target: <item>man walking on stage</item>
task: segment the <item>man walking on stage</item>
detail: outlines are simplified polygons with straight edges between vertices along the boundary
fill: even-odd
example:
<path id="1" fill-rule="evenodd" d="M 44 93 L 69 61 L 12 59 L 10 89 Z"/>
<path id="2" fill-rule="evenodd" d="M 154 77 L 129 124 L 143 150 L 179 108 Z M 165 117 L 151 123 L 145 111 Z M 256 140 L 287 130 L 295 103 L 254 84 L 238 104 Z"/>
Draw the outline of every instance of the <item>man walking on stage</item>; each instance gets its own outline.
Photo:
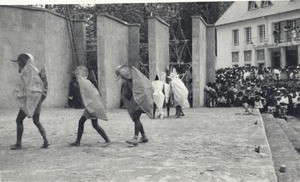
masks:
<path id="1" fill-rule="evenodd" d="M 16 121 L 17 127 L 17 140 L 15 144 L 9 147 L 13 150 L 22 149 L 22 137 L 24 128 L 23 125 L 23 121 L 26 117 L 32 118 L 34 123 L 37 127 L 44 141 L 44 142 L 41 148 L 47 148 L 49 145 L 46 135 L 45 129 L 40 122 L 39 117 L 40 119 L 41 106 L 47 95 L 48 85 L 47 81 L 46 72 L 44 66 L 39 70 L 34 64 L 34 59 L 32 55 L 23 53 L 18 56 L 17 60 L 10 60 L 18 63 L 20 76 L 16 87 L 14 91 L 14 95 L 16 98 L 20 108 Z"/>
<path id="2" fill-rule="evenodd" d="M 142 124 L 140 120 L 141 113 L 146 113 L 151 119 L 153 116 L 152 112 L 153 100 L 152 98 L 153 94 L 153 89 L 150 80 L 133 66 L 121 65 L 116 68 L 115 72 L 118 77 L 118 79 L 121 78 L 124 80 L 121 91 L 121 98 L 131 118 L 135 125 L 134 130 L 134 135 L 132 139 L 125 141 L 129 144 L 136 146 L 140 143 L 144 143 L 148 142 L 148 138 L 147 138 Z M 142 136 L 138 142 L 138 136 L 140 132 Z"/>

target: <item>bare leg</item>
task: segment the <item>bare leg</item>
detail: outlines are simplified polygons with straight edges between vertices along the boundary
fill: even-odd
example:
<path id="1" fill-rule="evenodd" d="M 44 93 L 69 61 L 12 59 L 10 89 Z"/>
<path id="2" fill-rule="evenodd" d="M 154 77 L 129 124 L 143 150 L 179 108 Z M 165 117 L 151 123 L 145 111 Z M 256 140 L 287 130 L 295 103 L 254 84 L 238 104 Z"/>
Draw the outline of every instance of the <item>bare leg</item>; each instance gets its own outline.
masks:
<path id="1" fill-rule="evenodd" d="M 153 104 L 153 120 L 155 118 L 156 108 L 156 104 L 154 102 Z"/>
<path id="2" fill-rule="evenodd" d="M 84 129 L 84 124 L 87 119 L 85 118 L 87 117 L 82 116 L 79 121 L 78 126 L 77 138 L 75 142 L 74 142 L 69 145 L 76 146 L 80 146 L 80 143 Z"/>
<path id="3" fill-rule="evenodd" d="M 170 114 L 169 116 L 170 111 L 170 107 L 171 103 L 172 102 L 168 101 L 167 106 L 167 115 L 169 118 Z"/>
<path id="4" fill-rule="evenodd" d="M 97 119 L 92 119 L 92 125 L 96 130 L 102 137 L 105 141 L 105 143 L 110 143 L 110 140 L 106 134 L 102 127 L 99 126 L 98 121 Z"/>
<path id="5" fill-rule="evenodd" d="M 26 114 L 20 109 L 16 120 L 17 130 L 17 139 L 16 144 L 10 146 L 11 150 L 21 149 L 22 147 L 22 136 L 24 128 L 23 127 L 23 121 L 26 117 Z"/>
<path id="6" fill-rule="evenodd" d="M 44 142 L 44 144 L 40 147 L 43 148 L 47 148 L 49 145 L 46 135 L 46 132 L 44 128 L 40 122 L 39 119 L 40 115 L 39 113 L 35 113 L 33 116 L 33 121 L 35 125 L 36 125 L 39 130 L 39 131 L 43 138 Z"/>

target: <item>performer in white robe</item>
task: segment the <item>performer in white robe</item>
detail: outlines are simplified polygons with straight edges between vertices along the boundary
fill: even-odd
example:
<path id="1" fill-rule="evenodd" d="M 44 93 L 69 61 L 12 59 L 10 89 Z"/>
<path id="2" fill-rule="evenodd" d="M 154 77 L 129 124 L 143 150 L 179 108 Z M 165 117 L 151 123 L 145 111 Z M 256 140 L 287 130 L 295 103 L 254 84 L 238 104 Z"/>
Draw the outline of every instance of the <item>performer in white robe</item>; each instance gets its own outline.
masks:
<path id="1" fill-rule="evenodd" d="M 153 118 L 155 118 L 155 109 L 157 108 L 159 115 L 157 115 L 161 118 L 159 119 L 163 119 L 163 105 L 165 97 L 164 92 L 163 94 L 164 86 L 164 82 L 160 81 L 158 75 L 156 75 L 155 79 L 156 80 L 152 82 L 152 86 L 154 91 L 153 96 L 154 105 L 153 112 Z"/>
<path id="2" fill-rule="evenodd" d="M 188 96 L 188 91 L 186 87 L 182 81 L 179 77 L 177 73 L 175 68 L 173 68 L 173 72 L 170 75 L 171 81 L 170 83 L 172 91 L 174 98 L 174 104 L 176 108 L 176 115 L 177 117 L 184 116 L 184 114 L 182 110 L 182 108 L 187 107 L 189 107 Z"/>

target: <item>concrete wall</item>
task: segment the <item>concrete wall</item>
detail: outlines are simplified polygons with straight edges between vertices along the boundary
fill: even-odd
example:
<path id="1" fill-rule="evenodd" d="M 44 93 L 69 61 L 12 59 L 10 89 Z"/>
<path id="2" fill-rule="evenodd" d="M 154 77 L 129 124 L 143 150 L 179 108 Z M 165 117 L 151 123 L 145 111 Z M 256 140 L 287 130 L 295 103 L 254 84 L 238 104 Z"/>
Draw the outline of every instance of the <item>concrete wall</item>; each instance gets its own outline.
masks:
<path id="1" fill-rule="evenodd" d="M 169 66 L 169 25 L 158 17 L 148 17 L 148 35 L 149 57 L 149 78 L 151 81 L 154 80 L 157 70 L 160 72 L 165 70 L 166 66 Z"/>
<path id="2" fill-rule="evenodd" d="M 192 60 L 193 74 L 192 72 L 193 80 L 193 107 L 197 107 L 204 106 L 204 88 L 207 82 L 215 82 L 215 25 L 207 25 L 203 19 L 199 16 L 192 16 Z"/>
<path id="3" fill-rule="evenodd" d="M 251 27 L 252 39 L 254 45 L 257 44 L 259 35 L 258 25 L 265 25 L 266 30 L 266 37 L 269 44 L 273 42 L 273 37 L 272 32 L 273 28 L 272 24 L 276 22 L 300 18 L 300 10 L 296 11 L 280 14 L 270 16 L 258 18 L 250 20 L 244 21 L 228 24 L 217 26 L 217 54 L 216 69 L 228 67 L 232 67 L 232 57 L 231 52 L 239 52 L 239 61 L 238 65 L 243 67 L 245 63 L 244 60 L 244 50 L 252 50 L 252 59 L 250 63 L 252 65 L 256 65 L 256 60 L 254 60 L 256 56 L 256 51 L 252 45 L 245 45 L 245 27 Z M 239 46 L 233 46 L 233 36 L 232 30 L 237 29 L 239 30 Z M 265 60 L 265 65 L 270 65 L 270 60 Z M 266 56 L 267 52 L 265 50 L 265 56 L 270 59 L 270 56 Z"/>
<path id="4" fill-rule="evenodd" d="M 60 107 L 65 105 L 67 100 L 70 77 L 69 72 L 73 69 L 73 65 L 71 57 L 71 52 L 68 33 L 65 19 L 58 15 L 43 9 L 35 8 L 27 8 L 20 6 L 16 7 L 12 6 L 0 6 L 0 60 L 1 64 L 0 69 L 0 108 L 16 108 L 17 105 L 12 94 L 15 84 L 18 78 L 18 65 L 8 60 L 12 59 L 16 59 L 20 53 L 30 53 L 35 57 L 35 61 L 38 67 L 40 68 L 42 64 L 45 65 L 47 73 L 49 85 L 48 96 L 43 106 L 50 107 Z"/>
<path id="5" fill-rule="evenodd" d="M 137 64 L 128 59 L 137 60 L 139 59 L 134 56 L 140 55 L 134 51 L 139 51 L 136 46 L 136 42 L 133 40 L 139 40 L 133 36 L 139 36 L 138 30 L 132 31 L 136 33 L 130 35 L 130 28 L 131 26 L 127 23 L 114 17 L 107 14 L 101 14 L 97 16 L 97 40 L 98 78 L 100 85 L 100 90 L 104 100 L 104 104 L 107 109 L 116 108 L 120 107 L 121 95 L 120 96 L 121 88 L 121 79 L 118 81 L 116 81 L 115 69 L 118 65 L 125 64 L 129 64 L 133 65 Z"/>
<path id="6" fill-rule="evenodd" d="M 206 84 L 207 75 L 207 30 L 206 25 L 202 18 L 199 16 L 193 16 L 192 19 L 192 62 L 193 74 L 192 72 L 193 80 L 193 107 L 199 107 L 204 105 L 204 88 Z"/>

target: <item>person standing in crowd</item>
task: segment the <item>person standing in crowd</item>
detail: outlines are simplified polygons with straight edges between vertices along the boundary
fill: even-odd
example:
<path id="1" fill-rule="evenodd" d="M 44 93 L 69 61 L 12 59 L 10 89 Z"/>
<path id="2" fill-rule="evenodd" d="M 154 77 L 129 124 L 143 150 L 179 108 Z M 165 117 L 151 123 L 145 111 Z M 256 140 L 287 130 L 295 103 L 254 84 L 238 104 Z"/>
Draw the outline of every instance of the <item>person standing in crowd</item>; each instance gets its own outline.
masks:
<path id="1" fill-rule="evenodd" d="M 173 72 L 170 74 L 169 78 L 171 78 L 170 86 L 174 97 L 174 104 L 176 108 L 176 117 L 178 118 L 182 116 L 184 116 L 183 109 L 183 107 L 189 107 L 188 96 L 188 91 L 186 87 L 182 81 L 179 77 L 175 68 L 173 68 Z"/>
<path id="2" fill-rule="evenodd" d="M 295 27 L 294 27 L 291 32 L 292 40 L 294 42 L 298 41 L 297 40 L 297 31 Z"/>
<path id="3" fill-rule="evenodd" d="M 18 63 L 20 76 L 16 87 L 14 91 L 14 94 L 20 107 L 18 115 L 16 120 L 17 128 L 17 140 L 15 144 L 10 146 L 10 149 L 13 150 L 22 149 L 22 137 L 24 128 L 23 126 L 23 122 L 26 117 L 32 118 L 34 123 L 42 136 L 44 142 L 41 148 L 47 148 L 49 145 L 46 135 L 46 131 L 40 122 L 40 118 L 41 106 L 47 95 L 48 85 L 45 67 L 43 65 L 41 69 L 38 69 L 34 64 L 34 58 L 31 54 L 23 53 L 18 56 L 17 60 L 10 60 Z"/>
<path id="4" fill-rule="evenodd" d="M 156 108 L 157 108 L 159 115 L 157 116 L 161 119 L 163 119 L 163 105 L 165 97 L 164 92 L 163 94 L 164 86 L 164 82 L 160 81 L 158 74 L 157 76 L 156 74 L 155 79 L 152 83 L 153 91 L 154 89 L 153 98 L 154 103 L 153 110 L 153 118 L 155 118 L 155 114 Z"/>
<path id="5" fill-rule="evenodd" d="M 72 143 L 69 144 L 72 146 L 80 146 L 81 139 L 83 134 L 85 121 L 88 119 L 91 119 L 93 128 L 94 128 L 105 141 L 104 145 L 103 146 L 105 147 L 111 144 L 111 142 L 102 127 L 99 126 L 98 122 L 98 118 L 107 121 L 108 119 L 106 115 L 106 112 L 102 103 L 102 100 L 99 92 L 95 86 L 88 79 L 88 70 L 86 67 L 82 66 L 78 66 L 75 71 L 75 73 L 79 86 L 79 88 L 82 100 L 85 107 L 83 114 L 80 119 L 78 125 L 78 129 L 76 141 Z"/>
<path id="6" fill-rule="evenodd" d="M 288 42 L 292 41 L 291 40 L 290 35 L 290 27 L 288 26 L 284 26 L 284 29 L 283 29 L 285 33 L 287 43 Z"/>
<path id="7" fill-rule="evenodd" d="M 153 118 L 152 108 L 153 104 L 153 98 L 152 100 L 153 93 L 153 89 L 150 80 L 133 66 L 125 65 L 121 65 L 115 68 L 115 72 L 118 78 L 116 79 L 122 78 L 123 82 L 122 87 L 121 97 L 123 102 L 131 118 L 135 125 L 134 130 L 134 137 L 130 140 L 126 140 L 127 143 L 136 146 L 140 143 L 145 143 L 149 141 L 145 133 L 144 128 L 140 120 L 141 114 L 145 113 L 151 118 Z M 138 136 L 140 132 L 142 136 L 138 142 Z"/>
<path id="8" fill-rule="evenodd" d="M 277 44 L 279 43 L 280 36 L 279 38 L 280 34 L 280 33 L 278 29 L 276 28 L 273 29 L 274 43 Z"/>
<path id="9" fill-rule="evenodd" d="M 69 85 L 69 89 L 68 106 L 67 104 L 66 108 L 73 108 L 78 109 L 82 108 L 82 102 L 80 94 L 78 82 L 77 83 L 76 78 L 77 77 L 73 76 Z"/>

